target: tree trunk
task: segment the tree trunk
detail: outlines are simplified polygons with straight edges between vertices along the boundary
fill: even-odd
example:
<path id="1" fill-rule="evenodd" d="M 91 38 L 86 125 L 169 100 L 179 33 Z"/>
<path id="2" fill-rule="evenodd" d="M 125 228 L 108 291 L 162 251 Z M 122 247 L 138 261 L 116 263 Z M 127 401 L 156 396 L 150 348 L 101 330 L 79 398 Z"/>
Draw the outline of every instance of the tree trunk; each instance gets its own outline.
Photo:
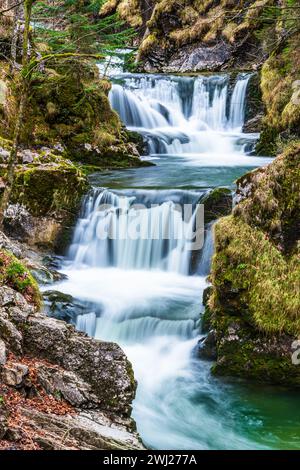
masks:
<path id="1" fill-rule="evenodd" d="M 27 66 L 29 62 L 29 58 L 28 54 L 29 48 L 29 38 L 31 17 L 33 0 L 25 0 L 24 7 L 25 22 L 23 36 L 23 45 L 22 49 L 23 53 L 22 62 L 22 67 L 20 75 L 22 80 L 21 89 L 21 95 L 14 132 L 13 141 L 8 162 L 7 170 L 6 185 L 0 206 L 0 228 L 3 229 L 3 223 L 6 210 L 9 202 L 13 187 L 15 178 L 15 167 L 17 163 L 17 157 L 21 133 L 24 117 L 29 95 L 30 83 L 30 78 L 28 75 Z"/>
<path id="2" fill-rule="evenodd" d="M 10 68 L 14 69 L 17 61 L 17 47 L 18 41 L 20 34 L 20 19 L 23 5 L 17 5 L 15 8 L 14 12 L 13 25 L 13 34 L 11 44 L 11 51 L 12 67 Z"/>

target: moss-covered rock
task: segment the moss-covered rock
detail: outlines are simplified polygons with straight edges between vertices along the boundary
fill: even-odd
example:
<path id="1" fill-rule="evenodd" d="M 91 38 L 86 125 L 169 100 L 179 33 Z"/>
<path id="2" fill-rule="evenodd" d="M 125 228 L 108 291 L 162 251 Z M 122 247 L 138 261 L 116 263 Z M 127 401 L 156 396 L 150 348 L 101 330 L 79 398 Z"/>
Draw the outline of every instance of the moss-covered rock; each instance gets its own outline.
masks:
<path id="1" fill-rule="evenodd" d="M 299 241 L 300 207 L 299 195 L 300 191 L 300 147 L 292 147 L 289 151 L 277 158 L 268 167 L 254 171 L 239 180 L 238 202 L 232 214 L 217 222 L 214 229 L 215 245 L 215 253 L 212 264 L 211 281 L 213 285 L 213 291 L 209 301 L 209 307 L 211 314 L 211 323 L 216 332 L 218 359 L 213 371 L 217 374 L 239 376 L 259 380 L 300 386 L 300 369 L 292 363 L 292 343 L 300 335 L 300 294 L 299 290 L 300 268 L 300 245 Z"/>
<path id="2" fill-rule="evenodd" d="M 272 164 L 265 169 L 258 169 L 240 178 L 237 182 L 237 190 L 236 201 L 239 202 L 233 211 L 234 215 L 245 222 L 253 228 L 257 228 L 263 231 L 268 239 L 272 241 L 278 249 L 286 253 L 291 253 L 298 250 L 297 244 L 299 238 L 300 224 L 300 143 L 292 143 L 281 156 L 277 157 Z"/>
<path id="3" fill-rule="evenodd" d="M 21 241 L 43 248 L 62 249 L 69 243 L 69 229 L 73 223 L 82 197 L 88 187 L 87 179 L 81 171 L 70 161 L 58 157 L 51 163 L 36 163 L 25 165 L 17 165 L 14 187 L 4 222 L 4 226 L 8 235 Z M 0 165 L 0 173 L 5 181 L 6 165 Z"/>
<path id="4" fill-rule="evenodd" d="M 275 154 L 283 150 L 286 144 L 293 139 L 300 139 L 300 54 L 299 50 L 300 38 L 300 34 L 295 34 L 292 38 L 285 42 L 281 48 L 268 58 L 262 67 L 261 78 L 261 83 L 262 95 L 266 110 L 266 116 L 263 122 L 263 128 L 260 140 L 257 145 L 257 153 L 264 155 Z"/>
<path id="5" fill-rule="evenodd" d="M 29 271 L 21 261 L 16 258 L 13 254 L 1 248 L 0 253 L 0 286 L 8 286 L 13 289 L 22 294 L 28 302 L 33 304 L 37 307 L 41 307 L 41 295 L 37 283 Z"/>
<path id="6" fill-rule="evenodd" d="M 230 213 L 232 209 L 232 193 L 230 189 L 226 188 L 216 188 L 208 193 L 201 201 L 204 205 L 204 211 L 205 223 L 208 223 Z"/>
<path id="7" fill-rule="evenodd" d="M 85 178 L 77 167 L 67 162 L 58 164 L 54 163 L 46 165 L 31 166 L 23 166 L 17 168 L 15 184 L 11 200 L 12 204 L 17 202 L 28 208 L 32 216 L 44 216 L 53 213 L 58 213 L 62 211 L 75 212 L 82 195 L 86 190 L 88 185 Z"/>
<path id="8" fill-rule="evenodd" d="M 217 333 L 216 342 L 217 354 L 218 360 L 211 370 L 215 375 L 222 376 L 233 376 L 264 383 L 281 384 L 287 386 L 296 387 L 300 387 L 300 372 L 299 365 L 293 363 L 292 358 L 294 337 L 285 334 L 263 335 L 254 329 L 241 319 L 234 316 L 224 318 L 217 317 L 215 325 Z"/>
<path id="9" fill-rule="evenodd" d="M 265 107 L 262 98 L 262 93 L 260 84 L 261 80 L 261 76 L 260 72 L 256 72 L 251 75 L 248 84 L 246 92 L 246 101 L 247 105 L 245 111 L 245 121 L 243 127 L 243 132 L 248 133 L 257 133 L 261 131 L 262 127 L 262 123 L 265 111 Z"/>
<path id="10" fill-rule="evenodd" d="M 37 73 L 32 81 L 30 98 L 22 128 L 20 143 L 24 148 L 31 148 L 38 149 L 46 146 L 51 148 L 59 142 L 64 147 L 64 156 L 72 160 L 80 161 L 84 164 L 92 164 L 101 168 L 109 166 L 101 160 L 111 159 L 110 167 L 139 166 L 141 161 L 136 146 L 123 126 L 116 112 L 112 110 L 108 99 L 108 95 L 111 85 L 108 81 L 100 78 L 99 70 L 88 61 L 83 60 L 55 66 L 47 68 L 41 73 Z M 7 139 L 11 139 L 13 134 L 20 90 L 17 75 L 11 81 L 7 81 L 7 97 L 3 112 L 4 116 L 0 124 L 0 134 Z M 118 160 L 116 165 L 114 159 Z"/>

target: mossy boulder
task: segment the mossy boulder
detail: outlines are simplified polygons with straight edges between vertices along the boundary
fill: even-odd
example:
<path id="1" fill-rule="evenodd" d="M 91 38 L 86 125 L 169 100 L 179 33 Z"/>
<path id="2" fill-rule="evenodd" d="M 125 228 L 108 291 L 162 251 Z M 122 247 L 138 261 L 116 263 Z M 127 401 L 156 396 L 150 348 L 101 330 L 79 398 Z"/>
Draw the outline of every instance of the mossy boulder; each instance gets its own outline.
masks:
<path id="1" fill-rule="evenodd" d="M 214 289 L 207 304 L 210 310 L 212 328 L 216 331 L 217 351 L 217 363 L 213 370 L 217 374 L 237 376 L 263 381 L 300 386 L 300 368 L 292 363 L 293 343 L 300 335 L 300 301 L 299 290 L 300 268 L 300 245 L 299 241 L 300 205 L 299 197 L 300 189 L 299 161 L 300 155 L 299 147 L 294 147 L 289 151 L 277 158 L 268 167 L 254 171 L 240 180 L 240 199 L 231 216 L 220 219 L 214 226 L 215 250 L 210 278 Z"/>
<path id="2" fill-rule="evenodd" d="M 74 164 L 62 158 L 61 161 L 44 164 L 17 165 L 16 170 L 15 183 L 4 222 L 6 233 L 10 236 L 31 245 L 35 245 L 41 248 L 64 249 L 69 240 L 69 230 L 73 223 L 82 197 L 88 188 L 87 178 Z M 6 168 L 3 164 L 1 171 L 5 180 Z"/>
<path id="3" fill-rule="evenodd" d="M 217 354 L 218 360 L 212 368 L 213 374 L 220 376 L 227 376 L 238 377 L 257 382 L 266 383 L 279 384 L 292 387 L 300 387 L 300 370 L 299 365 L 293 363 L 292 356 L 294 352 L 293 345 L 295 338 L 291 336 L 281 333 L 274 335 L 263 335 L 254 329 L 245 322 L 235 316 L 231 317 L 227 316 L 226 318 L 218 317 L 215 322 L 215 331 L 217 332 L 216 343 Z"/>
<path id="4" fill-rule="evenodd" d="M 261 168 L 253 171 L 243 176 L 237 180 L 237 184 L 236 201 L 238 202 L 233 212 L 236 217 L 242 220 L 254 228 L 262 230 L 278 249 L 286 253 L 291 253 L 298 249 L 297 245 L 299 237 L 300 226 L 300 143 L 291 143 L 284 153 L 276 158 L 267 168 Z"/>
<path id="5" fill-rule="evenodd" d="M 17 202 L 25 206 L 33 216 L 44 216 L 53 213 L 58 213 L 62 211 L 74 212 L 77 208 L 82 195 L 86 191 L 88 186 L 85 178 L 78 168 L 70 163 L 65 162 L 58 164 L 52 163 L 50 164 L 34 166 L 24 166 L 17 169 L 13 195 L 11 200 L 12 204 Z"/>

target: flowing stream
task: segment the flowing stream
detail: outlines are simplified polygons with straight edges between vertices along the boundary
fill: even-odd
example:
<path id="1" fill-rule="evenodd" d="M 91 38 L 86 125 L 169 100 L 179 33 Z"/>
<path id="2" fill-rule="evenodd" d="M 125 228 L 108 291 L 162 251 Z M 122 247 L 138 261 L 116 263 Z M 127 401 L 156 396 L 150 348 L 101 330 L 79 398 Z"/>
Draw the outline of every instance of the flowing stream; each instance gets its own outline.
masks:
<path id="1" fill-rule="evenodd" d="M 281 389 L 221 381 L 210 374 L 211 363 L 197 358 L 197 345 L 200 338 L 201 299 L 213 252 L 211 225 L 205 227 L 203 247 L 192 252 L 187 240 L 194 227 L 198 208 L 206 192 L 217 186 L 234 187 L 233 182 L 239 176 L 255 167 L 267 164 L 271 159 L 252 156 L 253 146 L 258 135 L 242 134 L 246 105 L 245 98 L 250 74 L 240 74 L 233 83 L 228 75 L 186 77 L 121 74 L 114 77 L 114 84 L 110 94 L 111 103 L 127 127 L 140 133 L 146 141 L 145 158 L 153 162 L 155 166 L 96 174 L 91 177 L 94 188 L 84 199 L 72 242 L 62 268 L 69 278 L 54 287 L 58 290 L 70 294 L 85 304 L 85 310 L 72 318 L 77 328 L 103 340 L 115 341 L 121 345 L 132 362 L 139 387 L 132 411 L 140 433 L 147 447 L 159 449 L 231 449 L 296 448 L 300 446 L 298 434 L 300 419 L 296 396 Z M 189 217 L 184 217 L 178 208 L 186 204 L 190 207 Z M 135 229 L 133 235 L 127 230 L 133 220 Z"/>

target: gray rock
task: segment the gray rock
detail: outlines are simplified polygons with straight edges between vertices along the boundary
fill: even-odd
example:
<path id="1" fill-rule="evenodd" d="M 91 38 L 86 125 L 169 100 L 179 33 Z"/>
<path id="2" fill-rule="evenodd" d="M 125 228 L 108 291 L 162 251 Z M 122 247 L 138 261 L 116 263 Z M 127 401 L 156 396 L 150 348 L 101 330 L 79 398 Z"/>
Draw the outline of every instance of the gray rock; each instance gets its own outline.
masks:
<path id="1" fill-rule="evenodd" d="M 0 404 L 0 440 L 3 439 L 7 431 L 8 427 L 8 420 L 9 414 L 7 410 L 3 404 Z"/>
<path id="2" fill-rule="evenodd" d="M 19 152 L 18 151 L 18 156 L 20 160 L 21 160 L 23 164 L 30 164 L 34 162 L 34 160 L 39 158 L 39 154 L 29 149 L 25 149 Z"/>
<path id="3" fill-rule="evenodd" d="M 4 317 L 3 313 L 0 313 L 0 336 L 5 342 L 8 347 L 16 354 L 22 354 L 22 335 L 13 323 Z"/>
<path id="4" fill-rule="evenodd" d="M 0 161 L 4 163 L 6 163 L 9 157 L 10 153 L 10 152 L 2 147 L 0 147 Z"/>
<path id="5" fill-rule="evenodd" d="M 7 385 L 14 387 L 19 387 L 23 385 L 25 379 L 28 374 L 29 370 L 27 366 L 19 363 L 10 363 L 12 364 L 7 364 L 3 367 L 2 374 L 2 381 Z"/>
<path id="6" fill-rule="evenodd" d="M 28 304 L 23 295 L 19 293 L 11 288 L 7 286 L 1 286 L 0 289 L 0 307 L 18 306 L 18 307 L 22 308 L 27 311 L 27 310 L 32 311 L 32 307 Z"/>
<path id="7" fill-rule="evenodd" d="M 74 449 L 89 450 L 143 450 L 144 448 L 139 439 L 136 433 L 128 431 L 125 426 L 120 424 L 115 420 L 113 415 L 108 416 L 100 412 L 82 412 L 72 415 L 60 416 L 43 413 L 33 409 L 24 409 L 20 410 L 26 420 L 26 424 L 35 429 L 36 433 L 31 438 L 44 449 L 51 450 L 70 450 Z"/>
<path id="8" fill-rule="evenodd" d="M 216 360 L 217 358 L 216 336 L 215 330 L 211 330 L 207 335 L 206 337 L 201 340 L 200 339 L 198 354 L 201 359 L 210 360 Z"/>
<path id="9" fill-rule="evenodd" d="M 80 314 L 81 315 L 89 313 L 89 306 L 83 302 L 77 299 L 75 299 L 70 295 L 65 294 L 55 290 L 51 291 L 50 290 L 43 292 L 44 305 L 44 309 L 47 314 L 52 317 L 69 322 L 76 323 L 76 320 Z M 89 334 L 92 336 L 94 334 Z"/>
<path id="10" fill-rule="evenodd" d="M 7 286 L 1 286 L 0 291 L 0 353 L 1 379 L 6 385 L 14 387 L 24 397 L 24 408 L 18 410 L 28 426 L 32 430 L 33 440 L 44 449 L 142 449 L 135 430 L 134 422 L 130 417 L 132 401 L 135 395 L 136 386 L 131 365 L 120 347 L 116 344 L 98 341 L 78 332 L 70 325 L 36 312 L 34 307 L 28 304 L 24 297 Z M 11 351 L 16 355 L 32 357 L 38 381 L 47 393 L 67 401 L 74 407 L 74 415 L 70 413 L 63 416 L 51 415 L 27 408 L 26 401 L 35 390 L 30 381 L 28 367 L 20 362 L 7 362 L 6 357 Z M 23 438 L 14 428 L 7 427 L 7 419 L 0 418 L 0 435 L 15 442 Z M 82 414 L 83 409 L 90 411 Z"/>
<path id="11" fill-rule="evenodd" d="M 67 278 L 67 276 L 58 272 L 59 271 L 48 269 L 44 266 L 39 265 L 30 263 L 28 266 L 33 276 L 40 285 L 45 285 L 52 284 L 55 282 L 63 280 Z"/>
<path id="12" fill-rule="evenodd" d="M 245 122 L 245 123 L 243 127 L 243 132 L 246 133 L 258 133 L 261 131 L 262 127 L 262 122 L 264 115 L 263 113 L 259 113 L 254 117 Z"/>
<path id="13" fill-rule="evenodd" d="M 11 237 L 15 239 L 28 244 L 28 245 L 45 246 L 51 245 L 56 238 L 61 227 L 60 223 L 55 218 L 50 216 L 42 217 L 36 217 L 31 215 L 25 206 L 18 203 L 16 204 L 10 204 L 5 213 L 4 224 L 6 233 Z"/>
<path id="14" fill-rule="evenodd" d="M 28 319 L 24 333 L 24 353 L 46 359 L 76 374 L 90 387 L 91 392 L 97 399 L 95 404 L 102 409 L 117 412 L 126 415 L 130 414 L 132 401 L 135 395 L 136 384 L 134 380 L 132 366 L 119 346 L 113 343 L 101 342 L 88 337 L 82 333 L 76 332 L 74 328 L 66 323 L 40 314 L 36 314 Z"/>
<path id="15" fill-rule="evenodd" d="M 33 311 L 34 310 L 32 306 L 31 306 L 27 309 L 16 307 L 18 306 L 14 306 L 7 309 L 9 318 L 14 324 L 18 324 L 20 326 L 21 323 L 25 323 L 28 317 Z"/>
<path id="16" fill-rule="evenodd" d="M 3 340 L 0 339 L 0 366 L 1 366 L 5 365 L 7 358 L 6 350 L 6 346 Z"/>
<path id="17" fill-rule="evenodd" d="M 212 46 L 205 46 L 197 44 L 189 45 L 182 47 L 176 51 L 170 51 L 166 54 L 161 52 L 163 51 L 158 48 L 152 51 L 148 56 L 143 65 L 143 70 L 150 72 L 159 71 L 167 73 L 174 73 L 196 72 L 210 70 L 219 70 L 226 64 L 232 55 L 232 47 L 224 42 L 220 42 Z"/>
<path id="18" fill-rule="evenodd" d="M 56 143 L 53 147 L 53 149 L 60 153 L 63 153 L 64 152 L 64 148 L 62 144 L 60 143 Z"/>
<path id="19" fill-rule="evenodd" d="M 54 395 L 58 394 L 61 396 L 72 405 L 78 407 L 94 407 L 98 400 L 97 397 L 91 391 L 91 386 L 85 382 L 73 372 L 63 370 L 63 369 L 43 364 L 40 364 L 37 368 L 37 377 L 39 382 L 47 393 Z"/>
<path id="20" fill-rule="evenodd" d="M 3 248 L 11 252 L 12 252 L 12 254 L 18 258 L 21 258 L 22 256 L 22 251 L 20 247 L 15 243 L 10 240 L 4 233 L 0 231 L 0 248 Z"/>

